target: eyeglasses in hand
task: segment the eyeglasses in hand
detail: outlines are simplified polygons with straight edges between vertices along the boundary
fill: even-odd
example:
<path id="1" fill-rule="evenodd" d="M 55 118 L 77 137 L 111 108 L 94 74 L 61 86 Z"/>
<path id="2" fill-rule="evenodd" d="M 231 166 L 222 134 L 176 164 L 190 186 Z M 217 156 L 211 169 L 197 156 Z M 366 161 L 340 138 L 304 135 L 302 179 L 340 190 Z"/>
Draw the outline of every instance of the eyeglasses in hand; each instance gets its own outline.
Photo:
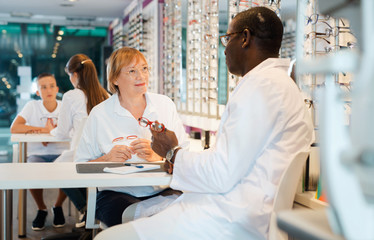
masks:
<path id="1" fill-rule="evenodd" d="M 164 124 L 156 122 L 149 121 L 149 120 L 143 117 L 142 117 L 138 119 L 139 125 L 143 127 L 147 127 L 149 126 L 151 130 L 158 132 L 162 132 L 165 131 L 166 128 L 165 128 Z"/>

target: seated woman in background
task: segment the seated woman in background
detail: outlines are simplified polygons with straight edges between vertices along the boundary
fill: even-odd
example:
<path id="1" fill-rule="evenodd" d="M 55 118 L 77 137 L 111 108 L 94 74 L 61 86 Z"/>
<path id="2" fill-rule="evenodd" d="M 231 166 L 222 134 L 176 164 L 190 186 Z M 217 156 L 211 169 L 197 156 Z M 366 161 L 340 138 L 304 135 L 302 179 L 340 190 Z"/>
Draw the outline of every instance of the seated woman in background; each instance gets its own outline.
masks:
<path id="1" fill-rule="evenodd" d="M 75 157 L 76 162 L 146 162 L 153 162 L 163 160 L 151 148 L 151 134 L 150 130 L 139 125 L 138 119 L 143 117 L 151 121 L 157 120 L 165 124 L 166 128 L 174 130 L 183 148 L 188 147 L 189 143 L 182 122 L 179 117 L 174 103 L 166 96 L 147 92 L 149 81 L 149 70 L 147 62 L 143 54 L 137 50 L 129 47 L 124 47 L 112 53 L 108 64 L 107 73 L 110 90 L 114 95 L 94 108 L 88 118 L 79 143 Z M 147 186 L 143 187 L 99 188 L 96 206 L 96 218 L 103 222 L 109 227 L 121 223 L 123 211 L 131 204 L 159 195 L 163 196 L 180 193 L 169 188 L 161 187 Z"/>
<path id="2" fill-rule="evenodd" d="M 50 131 L 51 134 L 60 138 L 68 138 L 70 137 L 74 139 L 74 135 L 80 126 L 83 119 L 86 118 L 94 106 L 107 99 L 109 96 L 108 92 L 101 86 L 99 82 L 95 65 L 89 57 L 83 54 L 76 54 L 70 58 L 66 66 L 65 70 L 69 77 L 74 89 L 67 92 L 63 95 L 61 107 L 59 114 L 57 127 Z M 76 227 L 83 227 L 85 224 L 84 214 L 86 209 L 86 188 L 80 189 L 62 189 L 65 193 L 72 201 L 76 207 L 81 213 L 80 222 L 76 224 Z M 70 150 L 64 151 L 56 161 L 64 162 L 68 161 L 72 162 L 74 157 L 75 143 L 71 143 Z"/>

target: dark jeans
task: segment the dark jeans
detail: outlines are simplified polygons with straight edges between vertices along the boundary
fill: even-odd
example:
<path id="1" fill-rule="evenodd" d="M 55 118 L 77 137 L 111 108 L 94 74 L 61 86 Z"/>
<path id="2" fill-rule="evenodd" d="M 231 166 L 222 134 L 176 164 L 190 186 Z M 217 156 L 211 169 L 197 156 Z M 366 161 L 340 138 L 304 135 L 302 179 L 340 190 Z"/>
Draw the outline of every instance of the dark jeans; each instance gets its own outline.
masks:
<path id="1" fill-rule="evenodd" d="M 69 198 L 73 203 L 78 210 L 82 213 L 86 210 L 87 198 L 87 192 L 86 188 L 64 188 L 63 191 Z"/>
<path id="2" fill-rule="evenodd" d="M 181 192 L 167 188 L 161 192 L 147 197 L 135 197 L 131 195 L 124 193 L 117 192 L 108 190 L 97 192 L 96 213 L 96 218 L 107 225 L 109 227 L 122 223 L 122 215 L 125 209 L 132 204 L 144 200 L 154 197 L 159 195 L 166 196 L 174 194 L 181 194 Z"/>

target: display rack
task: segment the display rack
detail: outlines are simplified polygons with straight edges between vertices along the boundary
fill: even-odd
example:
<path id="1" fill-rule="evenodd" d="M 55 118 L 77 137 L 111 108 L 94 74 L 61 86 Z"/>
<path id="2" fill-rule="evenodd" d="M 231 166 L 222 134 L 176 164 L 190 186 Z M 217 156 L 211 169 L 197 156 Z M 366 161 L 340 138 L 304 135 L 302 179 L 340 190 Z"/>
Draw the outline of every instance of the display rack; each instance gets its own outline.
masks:
<path id="1" fill-rule="evenodd" d="M 181 14 L 181 1 L 166 0 L 164 4 L 163 21 L 163 60 L 162 64 L 163 74 L 163 88 L 161 92 L 162 93 L 170 97 L 174 101 L 179 111 L 181 108 L 181 94 L 180 90 L 182 77 L 182 43 Z"/>
<path id="2" fill-rule="evenodd" d="M 328 16 L 324 16 L 318 13 L 316 3 L 314 0 L 310 0 L 303 14 L 303 36 L 304 39 L 302 45 L 299 46 L 302 55 L 301 59 L 308 61 L 314 61 L 330 55 L 335 54 L 341 50 L 354 50 L 357 42 L 350 28 L 348 20 L 340 18 L 336 19 Z M 306 97 L 306 105 L 310 108 L 315 127 L 318 128 L 319 124 L 318 119 L 318 103 L 316 95 L 316 92 L 319 88 L 324 87 L 326 79 L 324 75 L 320 74 L 306 73 L 298 77 L 297 82 L 304 93 Z M 345 108 L 346 116 L 345 121 L 348 126 L 351 109 L 350 91 L 352 82 L 352 73 L 345 71 L 332 72 L 335 84 L 340 85 L 346 94 L 345 100 L 346 100 Z"/>

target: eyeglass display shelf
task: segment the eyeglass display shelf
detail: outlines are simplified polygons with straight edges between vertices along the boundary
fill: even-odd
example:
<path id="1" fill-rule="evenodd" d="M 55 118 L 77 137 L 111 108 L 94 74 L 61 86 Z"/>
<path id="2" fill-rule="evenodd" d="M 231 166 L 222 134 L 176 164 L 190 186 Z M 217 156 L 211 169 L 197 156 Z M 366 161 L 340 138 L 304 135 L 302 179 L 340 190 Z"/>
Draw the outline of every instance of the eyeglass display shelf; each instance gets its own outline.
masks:
<path id="1" fill-rule="evenodd" d="M 298 61 L 298 69 L 299 73 L 309 73 L 313 74 L 322 73 L 341 72 L 342 71 L 353 72 L 358 69 L 360 57 L 358 53 L 351 50 L 341 50 L 341 51 L 325 56 L 318 57 L 311 59 L 305 59 Z"/>

